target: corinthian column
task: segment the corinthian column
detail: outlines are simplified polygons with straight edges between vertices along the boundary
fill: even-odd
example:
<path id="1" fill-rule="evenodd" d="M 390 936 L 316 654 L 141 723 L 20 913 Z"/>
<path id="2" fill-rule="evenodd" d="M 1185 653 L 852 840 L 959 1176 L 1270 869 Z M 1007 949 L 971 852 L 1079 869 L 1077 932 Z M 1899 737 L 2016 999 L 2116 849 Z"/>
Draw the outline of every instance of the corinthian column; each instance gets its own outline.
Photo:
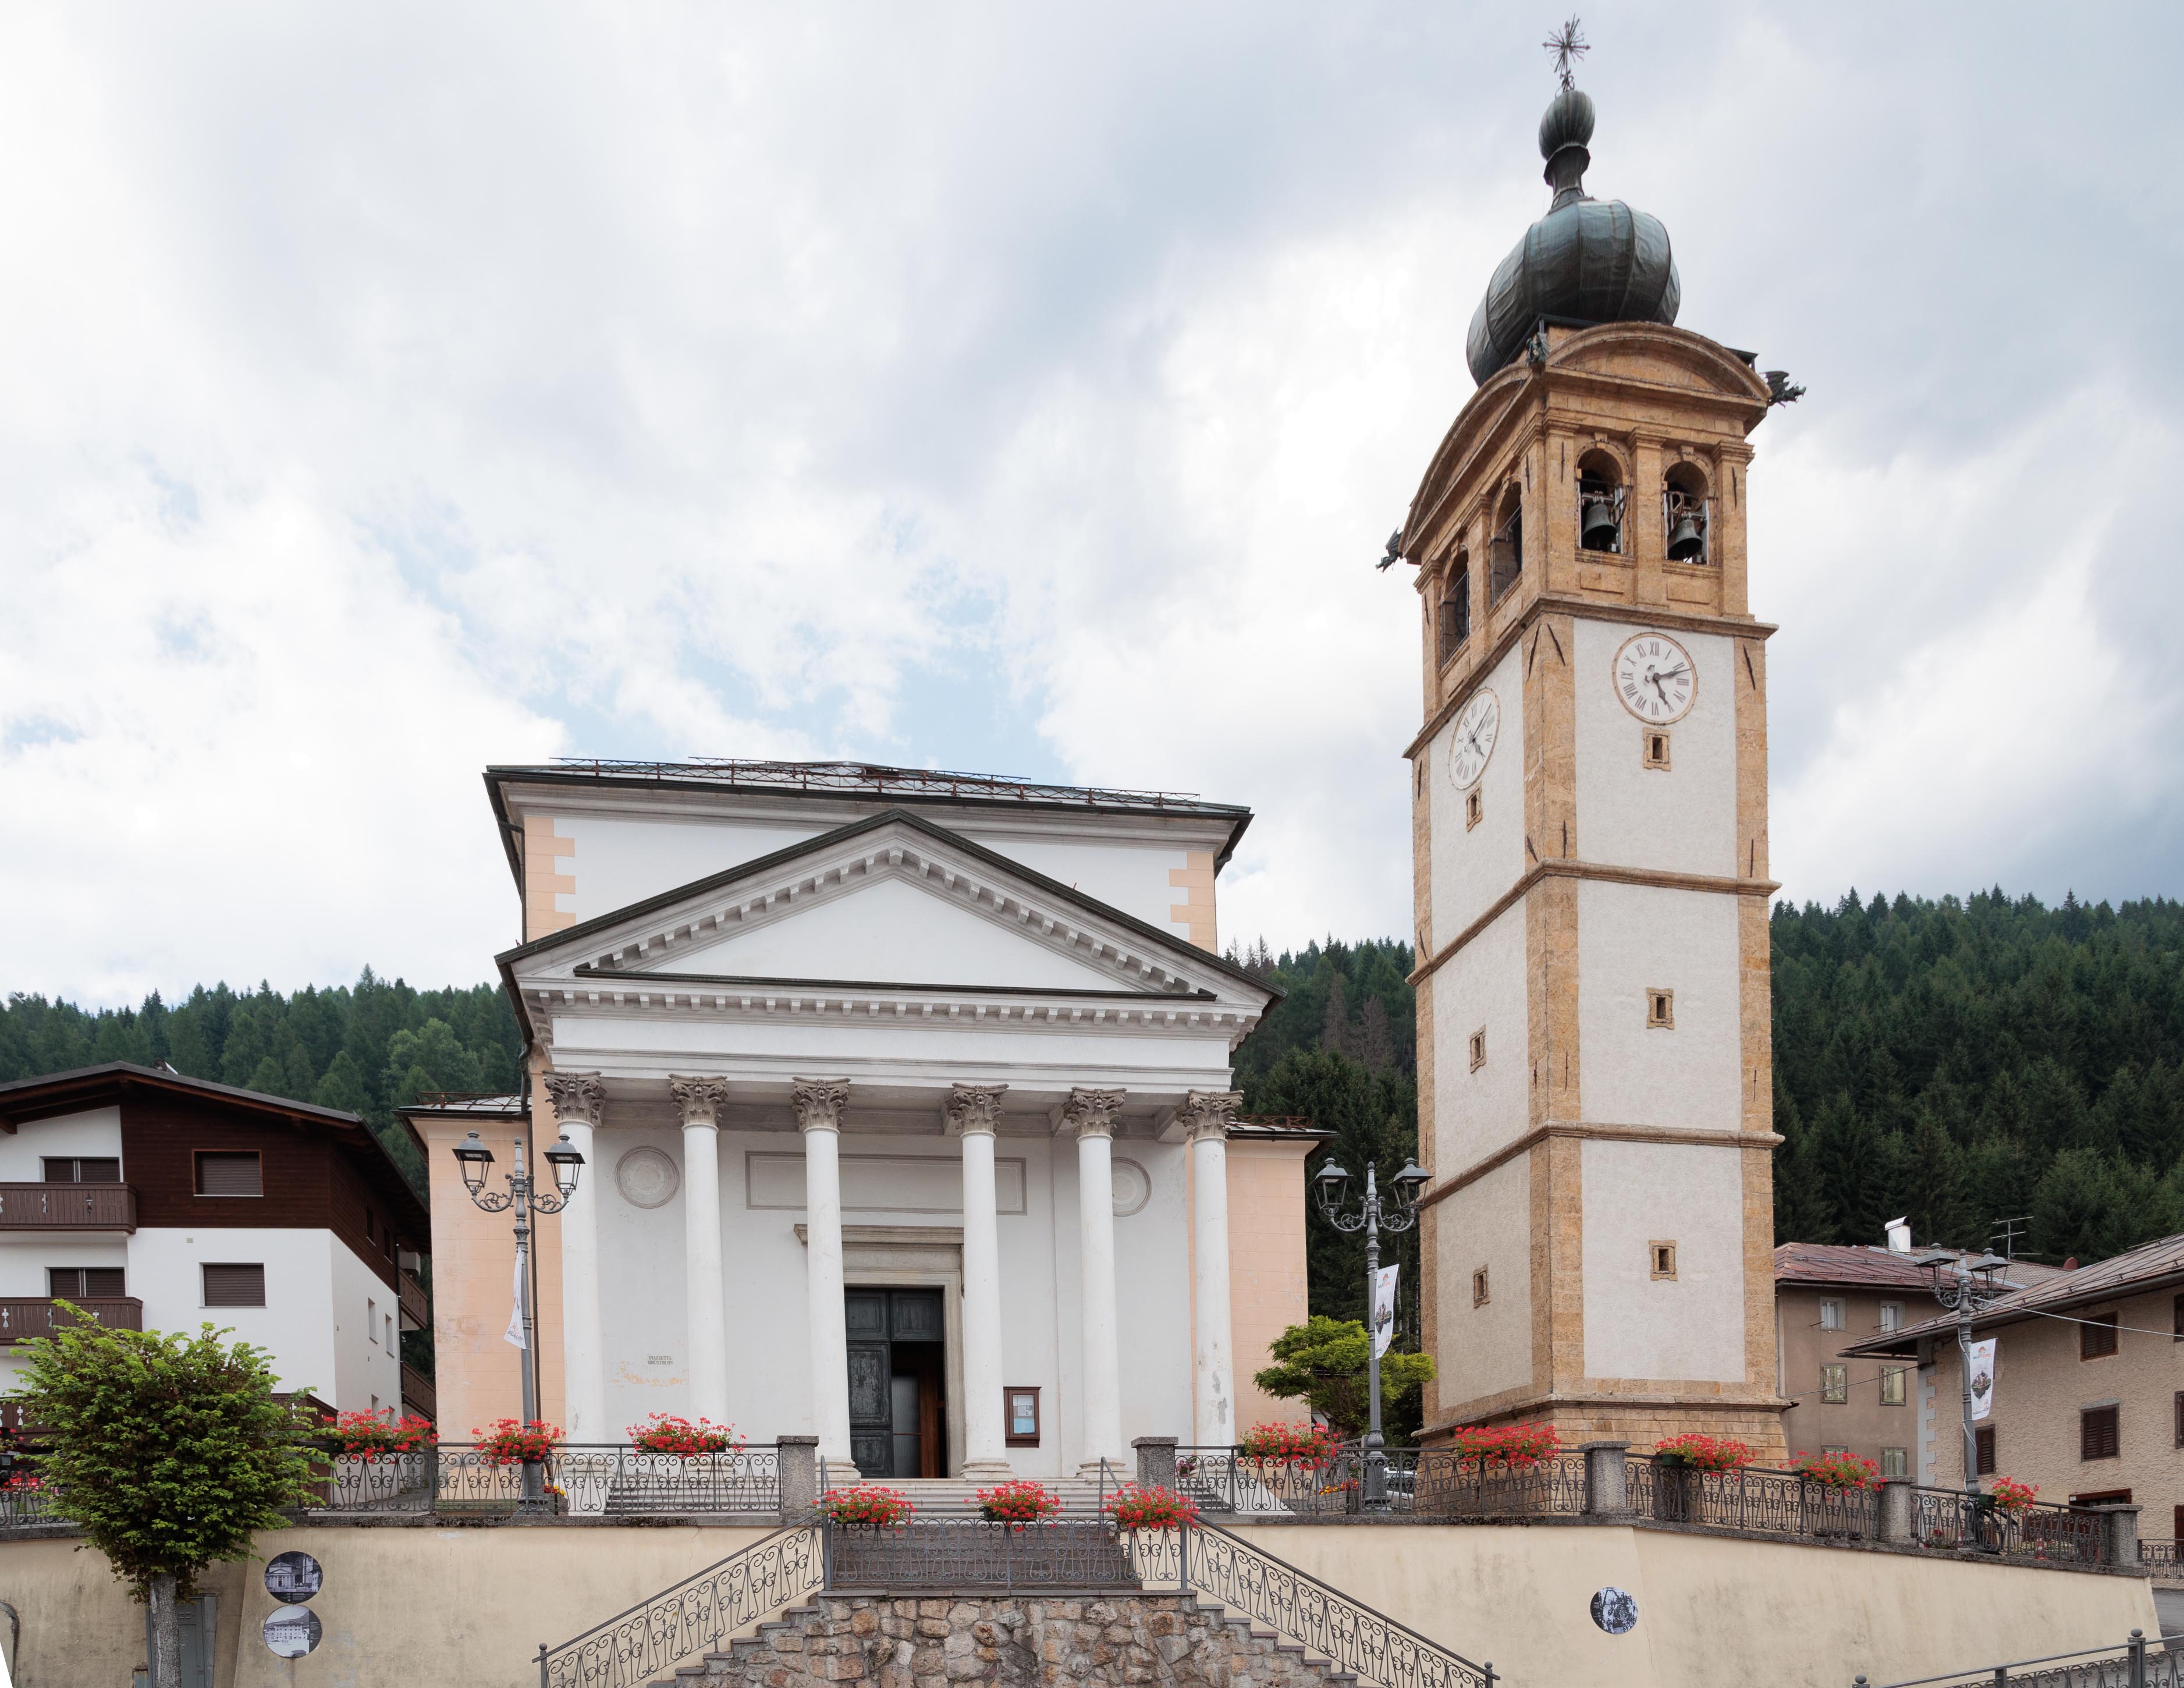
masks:
<path id="1" fill-rule="evenodd" d="M 804 1142 L 806 1183 L 807 1286 L 807 1335 L 810 1345 L 812 1427 L 819 1440 L 818 1456 L 849 1476 L 856 1474 L 851 1452 L 838 1154 L 840 1117 L 850 1089 L 846 1081 L 799 1081 L 793 1082 L 792 1096 Z"/>
<path id="2" fill-rule="evenodd" d="M 967 1479 L 990 1480 L 1010 1475 L 1005 1435 L 994 1140 L 1006 1086 L 957 1085 L 944 1110 L 948 1130 L 961 1141 L 963 1188 L 963 1307 L 966 1454 L 961 1474 Z"/>
<path id="3" fill-rule="evenodd" d="M 1193 1318 L 1195 1333 L 1194 1362 L 1195 1436 L 1201 1446 L 1232 1445 L 1239 1433 L 1235 1412 L 1226 1171 L 1226 1140 L 1241 1093 L 1191 1092 L 1178 1113 L 1190 1144 L 1195 1217 L 1193 1240 L 1194 1272 Z"/>
<path id="4" fill-rule="evenodd" d="M 1121 1089 L 1076 1089 L 1062 1109 L 1063 1128 L 1075 1134 L 1078 1151 L 1081 1272 L 1083 1446 L 1080 1473 L 1096 1476 L 1102 1458 L 1123 1467 L 1127 1461 L 1121 1423 L 1111 1142 L 1124 1094 Z"/>
<path id="5" fill-rule="evenodd" d="M 582 1184 L 560 1215 L 562 1279 L 566 1434 L 571 1444 L 615 1440 L 606 1423 L 603 1328 L 599 1289 L 597 1205 L 600 1178 L 593 1135 L 603 1108 L 603 1084 L 598 1074 L 549 1072 L 543 1078 L 557 1123 L 594 1174 Z"/>
<path id="6" fill-rule="evenodd" d="M 719 1116 L 727 1101 L 727 1083 L 722 1077 L 670 1078 L 671 1090 L 682 1111 L 683 1124 L 683 1209 L 685 1226 L 685 1287 L 691 1404 L 695 1413 L 722 1424 L 728 1421 L 728 1372 L 726 1334 L 718 1138 Z"/>

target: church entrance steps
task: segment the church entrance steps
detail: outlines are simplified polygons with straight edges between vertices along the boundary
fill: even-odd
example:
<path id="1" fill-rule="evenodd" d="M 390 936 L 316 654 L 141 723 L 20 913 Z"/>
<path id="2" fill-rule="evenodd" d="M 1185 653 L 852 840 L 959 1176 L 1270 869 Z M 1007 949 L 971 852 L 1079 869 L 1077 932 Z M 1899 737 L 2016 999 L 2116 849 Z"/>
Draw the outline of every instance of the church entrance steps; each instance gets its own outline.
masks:
<path id="1" fill-rule="evenodd" d="M 872 1485 L 899 1490 L 915 1509 L 914 1518 L 979 1517 L 978 1490 L 995 1485 L 959 1479 L 866 1479 Z M 1118 1484 L 1112 1479 L 1103 1488 L 1095 1479 L 1039 1479 L 1043 1486 L 1061 1501 L 1063 1516 L 1098 1517 L 1104 1498 L 1112 1498 Z"/>

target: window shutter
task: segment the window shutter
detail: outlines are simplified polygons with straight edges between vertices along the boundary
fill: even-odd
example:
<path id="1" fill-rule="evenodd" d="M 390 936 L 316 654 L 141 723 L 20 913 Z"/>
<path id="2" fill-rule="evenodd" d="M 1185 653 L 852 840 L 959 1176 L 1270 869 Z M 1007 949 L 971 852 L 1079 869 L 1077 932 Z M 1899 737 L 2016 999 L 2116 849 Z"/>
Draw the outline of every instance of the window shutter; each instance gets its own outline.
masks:
<path id="1" fill-rule="evenodd" d="M 1996 1429 L 1992 1425 L 1976 1428 L 1975 1434 L 1975 1474 L 1982 1476 L 1993 1474 L 1997 1469 L 1996 1445 Z"/>
<path id="2" fill-rule="evenodd" d="M 2081 1458 L 2086 1460 L 2117 1457 L 2120 1451 L 2119 1407 L 2111 1406 L 2082 1411 L 2081 1417 Z"/>

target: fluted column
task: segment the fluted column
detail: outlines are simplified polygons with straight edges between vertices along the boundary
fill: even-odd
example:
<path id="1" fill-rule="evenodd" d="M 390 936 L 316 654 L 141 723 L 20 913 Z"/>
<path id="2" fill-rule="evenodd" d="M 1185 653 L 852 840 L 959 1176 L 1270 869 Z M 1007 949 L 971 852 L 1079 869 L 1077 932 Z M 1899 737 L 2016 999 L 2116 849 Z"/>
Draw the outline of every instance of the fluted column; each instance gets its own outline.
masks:
<path id="1" fill-rule="evenodd" d="M 1239 1433 L 1235 1407 L 1226 1172 L 1226 1140 L 1241 1093 L 1190 1093 L 1179 1114 L 1191 1146 L 1194 1210 L 1195 1436 L 1201 1446 L 1233 1444 Z"/>
<path id="2" fill-rule="evenodd" d="M 727 1102 L 727 1080 L 717 1077 L 671 1077 L 670 1088 L 683 1117 L 683 1208 L 685 1228 L 685 1290 L 691 1404 L 694 1412 L 722 1424 L 728 1422 L 728 1377 L 718 1139 L 720 1115 Z"/>
<path id="3" fill-rule="evenodd" d="M 1096 1475 L 1102 1458 L 1113 1462 L 1119 1474 L 1128 1457 L 1122 1439 L 1112 1190 L 1112 1140 L 1124 1094 L 1121 1089 L 1073 1089 L 1062 1111 L 1063 1128 L 1076 1135 L 1079 1204 L 1081 1290 L 1083 1444 L 1080 1472 Z"/>
<path id="4" fill-rule="evenodd" d="M 806 1185 L 807 1314 L 813 1429 L 819 1440 L 818 1457 L 844 1474 L 855 1472 L 851 1452 L 838 1150 L 839 1119 L 850 1090 L 846 1081 L 794 1081 L 791 1093 L 805 1147 Z"/>
<path id="5" fill-rule="evenodd" d="M 589 1173 L 560 1215 L 562 1290 L 562 1335 L 566 1440 L 574 1444 L 618 1440 L 606 1424 L 604 1342 L 599 1283 L 597 1210 L 601 1175 L 593 1137 L 603 1108 L 603 1084 L 598 1074 L 549 1072 L 543 1078 L 559 1128 L 583 1156 Z M 548 1172 L 542 1159 L 534 1163 L 534 1174 Z"/>
<path id="6" fill-rule="evenodd" d="M 1005 1086 L 959 1085 L 952 1092 L 945 1111 L 948 1130 L 961 1142 L 963 1187 L 963 1368 L 966 1450 L 962 1476 L 983 1481 L 1008 1476 L 1010 1470 L 1005 1436 L 994 1156 L 994 1139 Z"/>

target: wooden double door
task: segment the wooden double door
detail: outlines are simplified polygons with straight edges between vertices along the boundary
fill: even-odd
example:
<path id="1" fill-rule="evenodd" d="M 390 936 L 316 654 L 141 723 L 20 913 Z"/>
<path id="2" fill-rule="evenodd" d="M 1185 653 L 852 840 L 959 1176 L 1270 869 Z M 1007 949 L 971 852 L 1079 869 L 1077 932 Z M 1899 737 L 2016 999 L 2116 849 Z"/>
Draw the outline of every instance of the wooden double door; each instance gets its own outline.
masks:
<path id="1" fill-rule="evenodd" d="M 851 1289 L 845 1291 L 850 1403 L 852 1453 L 861 1473 L 867 1478 L 938 1478 L 948 1475 L 944 1408 L 944 1297 L 940 1289 Z"/>

